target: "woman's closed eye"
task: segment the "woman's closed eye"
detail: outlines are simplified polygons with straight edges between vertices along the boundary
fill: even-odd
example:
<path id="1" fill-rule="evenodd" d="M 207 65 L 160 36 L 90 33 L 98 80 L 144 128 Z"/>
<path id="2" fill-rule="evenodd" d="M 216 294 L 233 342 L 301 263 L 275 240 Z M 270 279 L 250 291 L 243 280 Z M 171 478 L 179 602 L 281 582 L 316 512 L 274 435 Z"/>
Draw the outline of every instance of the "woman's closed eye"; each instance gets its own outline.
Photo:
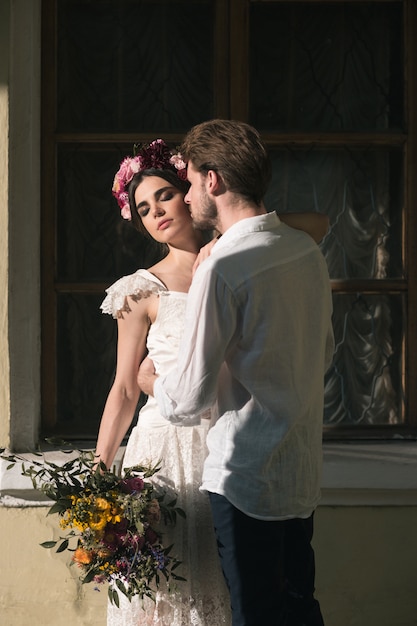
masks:
<path id="1" fill-rule="evenodd" d="M 162 195 L 160 197 L 160 201 L 162 201 L 162 202 L 171 200 L 174 196 L 174 195 L 171 191 L 167 190 L 168 191 L 164 191 Z"/>
<path id="2" fill-rule="evenodd" d="M 143 206 L 137 209 L 138 214 L 141 218 L 146 217 L 147 214 L 148 216 L 149 210 L 149 206 Z"/>
<path id="3" fill-rule="evenodd" d="M 155 202 L 158 203 L 168 202 L 172 200 L 177 192 L 168 188 L 164 188 L 166 189 L 162 189 L 155 193 Z M 141 202 L 137 205 L 137 212 L 140 217 L 143 218 L 147 216 L 151 208 L 149 204 L 145 201 Z"/>

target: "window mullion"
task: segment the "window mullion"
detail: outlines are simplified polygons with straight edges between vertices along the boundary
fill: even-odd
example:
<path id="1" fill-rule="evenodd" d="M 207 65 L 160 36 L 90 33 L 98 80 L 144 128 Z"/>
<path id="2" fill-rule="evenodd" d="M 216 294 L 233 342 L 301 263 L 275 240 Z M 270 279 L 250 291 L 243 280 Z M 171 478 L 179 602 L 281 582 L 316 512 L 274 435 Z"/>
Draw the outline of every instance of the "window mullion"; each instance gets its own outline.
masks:
<path id="1" fill-rule="evenodd" d="M 406 273 L 409 285 L 408 294 L 408 304 L 406 364 L 406 390 L 408 423 L 413 429 L 417 429 L 417 359 L 417 213 L 417 178 L 415 174 L 417 166 L 417 43 L 415 35 L 417 31 L 417 4 L 412 0 L 408 0 L 405 4 L 404 16 L 405 46 L 406 121 L 408 132 L 408 139 L 405 154 L 406 161 L 405 216 L 404 222 L 405 232 L 404 236 L 406 267 Z"/>
<path id="2" fill-rule="evenodd" d="M 41 322 L 42 349 L 41 354 L 41 406 L 43 429 L 52 430 L 56 422 L 56 381 L 57 377 L 56 358 L 56 302 L 55 280 L 56 264 L 55 221 L 56 187 L 56 156 L 57 150 L 56 131 L 56 0 L 43 0 L 42 5 L 42 60 L 41 157 L 43 165 L 41 176 L 41 307 L 42 311 Z"/>
<path id="3" fill-rule="evenodd" d="M 230 0 L 230 102 L 231 118 L 246 121 L 248 120 L 249 108 L 249 0 Z"/>

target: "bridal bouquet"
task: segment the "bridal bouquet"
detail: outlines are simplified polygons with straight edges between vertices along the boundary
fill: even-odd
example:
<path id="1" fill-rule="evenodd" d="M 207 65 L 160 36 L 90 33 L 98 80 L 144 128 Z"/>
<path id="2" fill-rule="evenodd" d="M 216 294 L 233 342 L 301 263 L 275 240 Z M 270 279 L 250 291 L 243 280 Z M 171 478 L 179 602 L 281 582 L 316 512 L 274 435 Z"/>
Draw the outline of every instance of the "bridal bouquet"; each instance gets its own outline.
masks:
<path id="1" fill-rule="evenodd" d="M 77 451 L 79 455 L 60 466 L 47 461 L 32 461 L 30 466 L 22 465 L 22 474 L 31 478 L 34 488 L 40 490 L 55 502 L 47 514 L 58 514 L 61 528 L 69 532 L 55 541 L 47 541 L 41 544 L 45 548 L 56 548 L 56 553 L 68 550 L 72 553 L 72 564 L 79 568 L 81 584 L 110 582 L 108 592 L 111 603 L 119 606 L 119 591 L 130 599 L 136 595 L 154 598 L 154 593 L 160 582 L 161 575 L 167 580 L 185 580 L 174 572 L 180 563 L 171 553 L 172 545 L 164 547 L 160 530 L 160 522 L 175 523 L 177 514 L 184 516 L 183 511 L 176 507 L 176 499 L 165 504 L 165 495 L 157 493 L 150 479 L 159 471 L 158 467 L 136 466 L 125 470 L 123 478 L 108 470 L 103 463 L 98 464 L 93 451 Z M 22 459 L 14 455 L 6 457 L 11 463 L 10 467 Z"/>

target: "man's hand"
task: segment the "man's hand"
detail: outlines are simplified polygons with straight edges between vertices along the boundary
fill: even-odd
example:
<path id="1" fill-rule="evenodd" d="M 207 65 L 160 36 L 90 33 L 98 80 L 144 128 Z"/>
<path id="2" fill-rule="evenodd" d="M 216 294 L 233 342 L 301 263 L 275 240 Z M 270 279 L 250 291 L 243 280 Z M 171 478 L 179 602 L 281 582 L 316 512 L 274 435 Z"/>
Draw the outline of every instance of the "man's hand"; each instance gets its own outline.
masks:
<path id="1" fill-rule="evenodd" d="M 137 381 L 139 386 L 143 393 L 153 396 L 153 390 L 155 381 L 158 376 L 155 372 L 154 364 L 152 360 L 147 356 L 142 362 L 139 369 L 137 377 Z"/>

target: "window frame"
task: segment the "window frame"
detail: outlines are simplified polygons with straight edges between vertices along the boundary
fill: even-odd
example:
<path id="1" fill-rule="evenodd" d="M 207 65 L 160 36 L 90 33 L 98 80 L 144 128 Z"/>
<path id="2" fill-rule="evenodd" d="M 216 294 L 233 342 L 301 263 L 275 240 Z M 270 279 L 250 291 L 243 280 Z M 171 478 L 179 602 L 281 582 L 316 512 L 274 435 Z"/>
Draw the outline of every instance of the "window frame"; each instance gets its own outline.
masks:
<path id="1" fill-rule="evenodd" d="M 405 86 L 404 105 L 405 132 L 357 132 L 261 133 L 269 148 L 277 148 L 286 146 L 323 148 L 371 146 L 393 148 L 401 147 L 403 151 L 404 177 L 403 240 L 404 278 L 377 280 L 331 280 L 332 290 L 334 294 L 376 293 L 405 294 L 407 303 L 403 348 L 404 362 L 403 372 L 404 406 L 404 423 L 400 425 L 381 426 L 324 426 L 324 439 L 391 439 L 397 437 L 414 439 L 417 434 L 417 385 L 413 384 L 417 377 L 417 214 L 413 207 L 417 207 L 417 180 L 413 173 L 415 169 L 417 156 L 417 41 L 414 35 L 417 31 L 417 5 L 411 0 L 398 0 L 403 6 L 404 59 L 404 82 Z M 249 84 L 248 68 L 249 64 L 249 18 L 250 4 L 261 0 L 231 0 L 231 67 L 243 68 L 231 76 L 231 117 L 248 122 Z M 336 5 L 347 0 L 329 0 Z M 388 2 L 393 0 L 370 0 L 375 3 Z M 323 0 L 307 0 L 311 3 L 320 4 Z M 350 3 L 366 3 L 361 0 L 350 0 Z M 306 0 L 293 0 L 292 3 L 305 3 Z M 277 2 L 277 0 L 262 0 L 262 2 Z M 239 28 L 244 23 L 245 29 Z"/>
<path id="2" fill-rule="evenodd" d="M 42 314 L 41 329 L 42 339 L 41 370 L 42 436 L 54 436 L 57 419 L 57 339 L 56 300 L 59 294 L 75 294 L 79 293 L 102 294 L 109 285 L 101 282 L 85 282 L 79 283 L 58 281 L 56 277 L 56 254 L 57 156 L 59 146 L 65 144 L 75 144 L 87 146 L 97 146 L 101 144 L 123 144 L 148 143 L 155 139 L 156 133 L 113 133 L 75 133 L 57 131 L 57 111 L 56 107 L 57 81 L 57 4 L 59 0 L 42 0 L 41 31 L 42 46 L 41 59 L 42 72 L 41 95 L 42 102 L 41 121 L 41 167 L 41 231 L 42 235 L 41 272 L 41 306 Z M 229 15 L 228 4 L 222 0 L 213 0 L 215 16 L 214 33 L 214 48 L 215 54 L 212 81 L 217 88 L 213 89 L 215 115 L 220 118 L 229 118 L 229 50 L 226 39 L 229 26 Z M 171 145 L 181 144 L 183 134 L 163 132 L 163 138 Z M 187 0 L 197 4 L 200 0 Z"/>
<path id="3" fill-rule="evenodd" d="M 403 253 L 405 274 L 403 279 L 373 280 L 332 280 L 333 293 L 370 293 L 381 292 L 406 294 L 407 303 L 404 354 L 404 384 L 405 393 L 404 424 L 395 426 L 350 427 L 344 426 L 324 426 L 325 439 L 415 438 L 417 434 L 417 386 L 411 383 L 417 379 L 417 221 L 416 211 L 412 210 L 417 203 L 417 180 L 411 175 L 417 159 L 417 42 L 413 34 L 417 32 L 417 5 L 411 0 L 403 0 L 404 13 L 405 83 L 405 110 L 406 132 L 378 133 L 262 133 L 269 147 L 281 147 L 290 144 L 296 147 L 316 146 L 325 147 L 370 145 L 403 148 L 404 159 Z M 86 144 L 147 142 L 154 139 L 154 134 L 109 133 L 56 133 L 56 0 L 42 0 L 42 120 L 41 161 L 42 165 L 41 194 L 41 231 L 42 235 L 41 274 L 42 346 L 41 369 L 42 432 L 48 434 L 53 432 L 56 419 L 56 337 L 55 299 L 58 293 L 102 293 L 108 285 L 99 283 L 59 283 L 55 276 L 56 263 L 55 218 L 56 194 L 56 158 L 58 145 L 68 143 L 82 143 Z M 217 55 L 214 65 L 214 84 L 222 86 L 216 89 L 216 116 L 248 121 L 249 84 L 248 61 L 250 0 L 215 0 L 216 12 L 215 38 Z M 164 133 L 166 139 L 177 145 L 182 139 L 181 135 Z M 392 0 L 370 0 L 374 2 L 389 2 Z M 230 41 L 226 42 L 230 24 Z M 307 0 L 319 4 L 322 0 Z M 345 0 L 330 0 L 336 4 Z M 356 3 L 364 0 L 349 0 Z"/>

